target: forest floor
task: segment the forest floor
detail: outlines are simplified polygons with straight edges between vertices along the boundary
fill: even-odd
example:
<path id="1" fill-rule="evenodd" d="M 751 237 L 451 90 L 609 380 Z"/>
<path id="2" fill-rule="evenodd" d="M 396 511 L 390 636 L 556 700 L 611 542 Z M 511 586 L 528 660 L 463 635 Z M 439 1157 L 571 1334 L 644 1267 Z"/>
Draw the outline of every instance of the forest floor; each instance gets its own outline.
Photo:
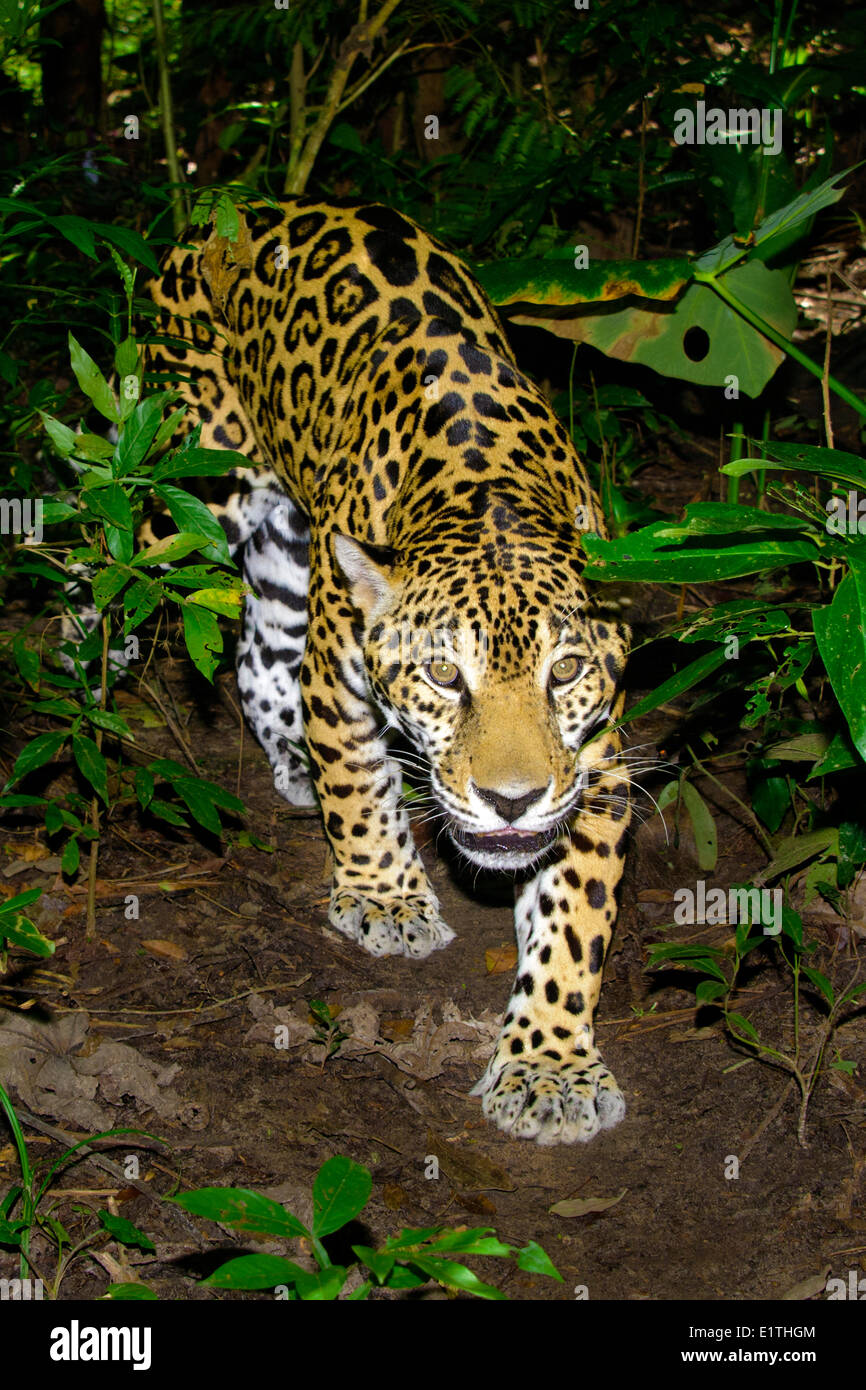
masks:
<path id="1" fill-rule="evenodd" d="M 842 1027 L 828 1053 L 859 1064 L 859 1072 L 826 1069 L 808 1107 L 804 1147 L 798 1140 L 798 1093 L 787 1072 L 734 1048 L 715 1009 L 698 1010 L 683 975 L 646 972 L 648 944 L 657 940 L 726 942 L 729 927 L 672 925 L 674 887 L 704 878 L 710 887 L 746 881 L 766 864 L 766 855 L 740 802 L 749 801 L 742 768 L 695 782 L 717 821 L 720 859 L 713 874 L 700 871 L 690 826 L 656 814 L 651 798 L 672 775 L 670 764 L 645 777 L 619 921 L 608 962 L 597 1026 L 601 1049 L 627 1100 L 625 1120 L 587 1145 L 547 1148 L 508 1138 L 485 1121 L 469 1090 L 481 1072 L 510 989 L 514 957 L 510 902 L 458 882 L 421 830 L 418 840 L 456 941 L 424 962 L 371 958 L 327 927 L 328 851 L 318 815 L 293 812 L 275 793 L 266 759 L 240 721 L 231 673 L 209 688 L 181 659 L 160 662 L 163 712 L 144 702 L 133 681 L 117 697 L 144 755 L 180 758 L 185 744 L 202 774 L 243 797 L 249 829 L 271 848 L 255 849 L 237 827 L 220 843 L 178 834 L 122 805 L 108 818 L 99 856 L 96 934 L 85 937 L 85 883 L 64 880 L 40 824 L 12 818 L 3 833 L 2 894 L 43 887 L 35 920 L 58 944 L 50 962 L 14 955 L 0 989 L 0 1061 L 23 1118 L 32 1163 L 44 1167 L 67 1144 L 116 1125 L 147 1131 L 154 1139 L 123 1138 L 60 1176 L 52 1192 L 73 1239 L 96 1227 L 95 1209 L 110 1205 L 146 1233 L 156 1249 L 124 1251 L 106 1238 L 93 1259 L 74 1262 L 59 1290 L 62 1298 L 97 1298 L 111 1279 L 144 1279 L 164 1298 L 221 1297 L 195 1283 L 234 1251 L 264 1249 L 298 1258 L 298 1243 L 256 1242 L 187 1215 L 160 1199 L 180 1186 L 240 1186 L 264 1192 L 309 1220 L 311 1179 L 325 1158 L 342 1153 L 371 1169 L 374 1195 L 348 1240 L 373 1245 L 406 1225 L 490 1226 L 514 1246 L 539 1241 L 563 1275 L 562 1285 L 491 1258 L 471 1263 L 512 1299 L 771 1299 L 815 1296 L 826 1277 L 866 1269 L 866 1215 L 863 1205 L 866 1146 L 866 1014 Z M 738 1002 L 764 1039 L 784 1051 L 794 1046 L 792 975 L 772 952 L 757 952 Z M 864 937 L 819 909 L 805 918 L 822 966 L 848 979 Z M 670 510 L 700 489 L 706 458 L 687 467 L 670 453 L 645 472 L 641 487 Z M 662 710 L 632 727 L 632 740 L 664 763 L 675 712 Z M 800 998 L 800 1044 L 807 1059 L 817 1050 L 824 1015 L 808 990 Z M 678 597 L 658 591 L 637 601 L 638 620 L 652 624 Z M 14 1147 L 0 1146 L 0 1193 L 19 1179 Z M 328 1036 L 309 1010 L 323 1000 L 344 1037 Z M 50 1278 L 53 1256 L 39 1237 L 33 1254 Z M 635 695 L 659 678 L 638 672 Z M 0 1256 L 0 1276 L 15 1274 L 12 1257 Z M 16 733 L 37 732 L 31 718 Z"/>

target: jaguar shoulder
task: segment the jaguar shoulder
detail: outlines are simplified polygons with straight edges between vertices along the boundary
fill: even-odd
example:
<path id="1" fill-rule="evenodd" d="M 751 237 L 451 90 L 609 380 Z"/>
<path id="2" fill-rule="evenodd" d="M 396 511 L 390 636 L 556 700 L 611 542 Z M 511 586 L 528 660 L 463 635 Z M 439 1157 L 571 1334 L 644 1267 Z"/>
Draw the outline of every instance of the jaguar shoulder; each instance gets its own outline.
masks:
<path id="1" fill-rule="evenodd" d="M 517 369 L 492 306 L 458 259 L 404 216 L 363 201 L 302 199 L 247 211 L 233 245 L 214 233 L 199 246 L 174 252 L 154 290 L 161 332 L 184 343 L 160 350 L 152 365 L 177 376 L 206 446 L 240 449 L 251 462 L 220 514 L 231 544 L 241 549 L 249 588 L 237 666 L 244 709 L 290 802 L 310 803 L 313 789 L 294 750 L 303 738 L 336 865 L 329 923 L 375 955 L 425 956 L 453 939 L 418 855 L 401 795 L 402 773 L 382 729 L 400 730 L 427 771 L 443 826 L 466 859 L 516 876 L 517 979 L 494 1054 L 474 1092 L 503 1130 L 544 1143 L 583 1141 L 622 1118 L 625 1102 L 593 1043 L 593 1022 L 624 858 L 630 804 L 616 723 L 627 634 L 598 613 L 584 578 L 581 530 L 605 531 L 584 467 L 543 396 Z"/>

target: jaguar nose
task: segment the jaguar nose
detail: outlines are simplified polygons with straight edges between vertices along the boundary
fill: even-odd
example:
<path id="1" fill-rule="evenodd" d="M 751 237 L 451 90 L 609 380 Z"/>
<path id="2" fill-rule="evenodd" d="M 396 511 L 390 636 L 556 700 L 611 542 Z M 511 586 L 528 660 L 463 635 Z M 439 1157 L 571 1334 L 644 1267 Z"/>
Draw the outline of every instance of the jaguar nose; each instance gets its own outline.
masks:
<path id="1" fill-rule="evenodd" d="M 503 794 L 493 789 L 475 786 L 475 790 L 480 798 L 492 806 L 506 822 L 513 823 L 519 819 L 530 806 L 541 798 L 545 791 L 546 787 L 540 787 L 533 789 L 519 797 L 511 797 Z"/>

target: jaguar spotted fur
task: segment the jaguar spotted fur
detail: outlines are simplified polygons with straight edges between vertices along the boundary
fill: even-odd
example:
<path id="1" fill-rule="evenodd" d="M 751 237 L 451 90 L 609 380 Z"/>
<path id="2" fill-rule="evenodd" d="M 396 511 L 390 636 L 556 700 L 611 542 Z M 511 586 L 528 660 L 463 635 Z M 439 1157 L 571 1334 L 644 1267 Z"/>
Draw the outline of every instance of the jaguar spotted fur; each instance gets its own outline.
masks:
<path id="1" fill-rule="evenodd" d="M 605 531 L 581 461 L 541 392 L 518 371 L 493 307 L 459 260 L 402 214 L 355 199 L 324 203 L 309 197 L 245 210 L 235 242 L 216 235 L 172 254 L 154 291 L 160 334 L 175 338 L 150 363 L 178 380 L 206 446 L 240 449 L 250 461 L 221 517 L 250 587 L 237 662 L 245 714 L 269 756 L 279 789 L 296 805 L 314 800 L 306 766 L 295 751 L 303 739 L 336 865 L 328 921 L 372 954 L 424 957 L 453 939 L 414 843 L 402 796 L 402 766 L 389 753 L 387 732 L 398 729 L 416 750 L 451 838 L 468 861 L 516 876 L 517 978 L 496 1049 L 474 1092 L 503 1131 L 547 1143 L 583 1141 L 622 1118 L 625 1102 L 594 1043 L 593 1024 L 625 852 L 630 800 L 615 724 L 623 704 L 617 688 L 627 649 L 624 629 L 601 616 L 583 579 L 582 530 Z"/>

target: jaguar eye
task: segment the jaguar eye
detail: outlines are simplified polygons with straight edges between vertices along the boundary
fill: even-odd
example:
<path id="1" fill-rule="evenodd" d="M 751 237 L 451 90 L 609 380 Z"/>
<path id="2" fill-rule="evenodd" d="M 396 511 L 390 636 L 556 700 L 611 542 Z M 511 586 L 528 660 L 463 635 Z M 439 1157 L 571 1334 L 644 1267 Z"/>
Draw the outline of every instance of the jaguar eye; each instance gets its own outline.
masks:
<path id="1" fill-rule="evenodd" d="M 441 660 L 428 663 L 424 668 L 429 677 L 435 684 L 446 687 L 454 686 L 460 679 L 460 674 L 457 666 L 452 662 Z"/>
<path id="2" fill-rule="evenodd" d="M 550 675 L 552 685 L 564 685 L 573 681 L 580 673 L 583 667 L 583 661 L 576 656 L 570 656 L 559 659 L 552 665 Z"/>

